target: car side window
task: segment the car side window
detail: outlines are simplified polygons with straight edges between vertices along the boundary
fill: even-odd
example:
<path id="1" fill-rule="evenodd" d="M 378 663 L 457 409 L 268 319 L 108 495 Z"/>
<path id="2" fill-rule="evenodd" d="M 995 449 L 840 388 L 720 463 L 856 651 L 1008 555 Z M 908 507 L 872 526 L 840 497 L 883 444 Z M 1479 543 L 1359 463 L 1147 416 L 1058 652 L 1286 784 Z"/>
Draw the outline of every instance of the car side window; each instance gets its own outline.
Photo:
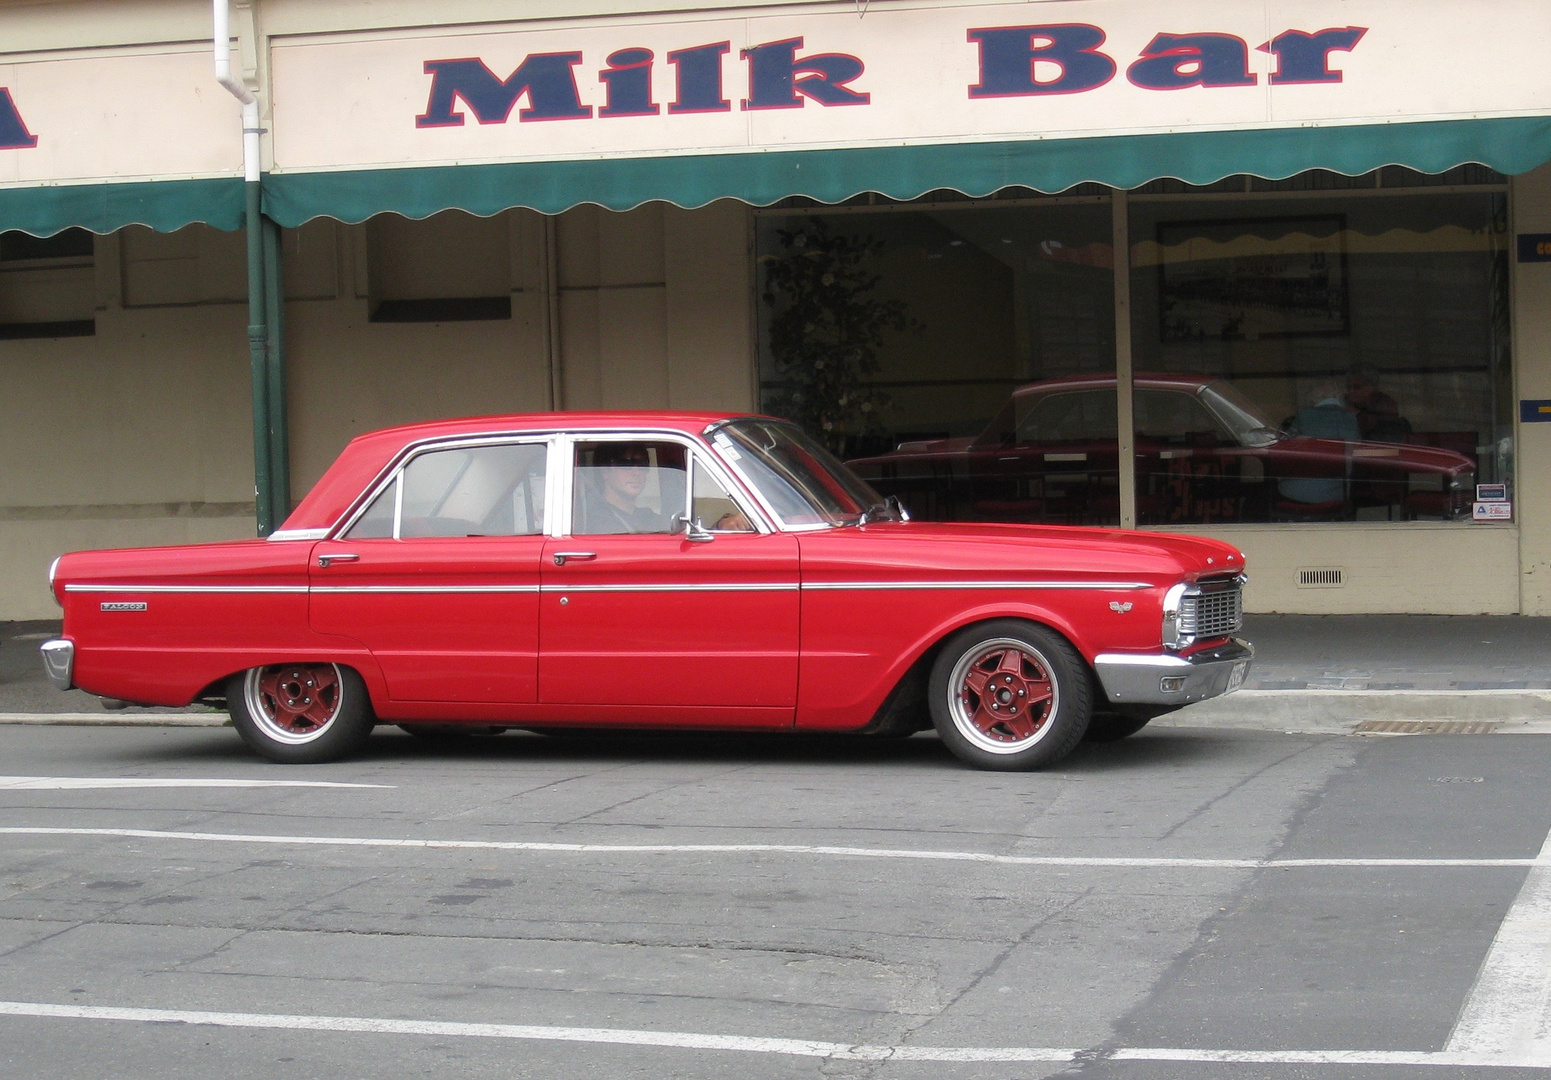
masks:
<path id="1" fill-rule="evenodd" d="M 400 539 L 435 537 L 536 535 L 543 532 L 547 445 L 539 443 L 449 448 L 416 455 L 349 531 L 347 539 L 395 536 Z"/>
<path id="2" fill-rule="evenodd" d="M 696 460 L 693 475 L 692 519 L 714 532 L 755 532 L 755 528 L 720 481 L 706 469 L 700 461 Z"/>
<path id="3" fill-rule="evenodd" d="M 572 535 L 647 534 L 669 534 L 676 529 L 675 517 L 685 514 L 687 506 L 687 449 L 679 443 L 657 441 L 610 440 L 575 444 L 572 525 Z"/>
<path id="4" fill-rule="evenodd" d="M 1223 434 L 1220 424 L 1194 395 L 1175 391 L 1139 389 L 1135 393 L 1135 428 L 1138 436 L 1173 442 L 1184 442 L 1194 437 L 1218 437 Z"/>
<path id="5" fill-rule="evenodd" d="M 1031 401 L 1017 421 L 1017 442 L 1022 443 L 1083 442 L 1111 441 L 1117 439 L 1117 395 L 1113 388 L 1050 394 Z"/>

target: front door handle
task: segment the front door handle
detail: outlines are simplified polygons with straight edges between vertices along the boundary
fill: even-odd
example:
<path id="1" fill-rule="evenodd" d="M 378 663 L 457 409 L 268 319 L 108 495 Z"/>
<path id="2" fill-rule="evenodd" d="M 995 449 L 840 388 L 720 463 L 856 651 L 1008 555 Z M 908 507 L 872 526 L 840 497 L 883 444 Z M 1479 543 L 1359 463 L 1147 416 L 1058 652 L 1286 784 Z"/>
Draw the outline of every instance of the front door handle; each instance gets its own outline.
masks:
<path id="1" fill-rule="evenodd" d="M 568 560 L 589 561 L 597 557 L 595 552 L 575 551 L 567 551 L 563 552 L 554 552 L 553 559 L 556 566 L 563 566 Z"/>
<path id="2" fill-rule="evenodd" d="M 318 562 L 321 568 L 328 568 L 332 562 L 348 562 L 359 561 L 360 555 L 353 553 L 332 553 L 318 556 Z"/>

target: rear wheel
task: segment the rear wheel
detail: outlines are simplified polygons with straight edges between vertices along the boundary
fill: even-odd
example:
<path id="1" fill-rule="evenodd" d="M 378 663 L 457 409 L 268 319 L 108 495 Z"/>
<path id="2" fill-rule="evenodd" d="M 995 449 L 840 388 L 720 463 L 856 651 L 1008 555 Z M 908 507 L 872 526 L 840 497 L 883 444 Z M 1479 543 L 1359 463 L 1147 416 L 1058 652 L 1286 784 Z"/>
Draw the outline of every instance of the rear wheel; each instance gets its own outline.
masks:
<path id="1" fill-rule="evenodd" d="M 306 662 L 258 667 L 231 677 L 227 689 L 228 709 L 239 735 L 252 750 L 271 761 L 298 764 L 335 761 L 359 749 L 369 735 L 374 722 L 369 697 L 360 676 L 352 670 L 333 663 Z"/>
<path id="2" fill-rule="evenodd" d="M 1037 624 L 1008 619 L 971 626 L 949 639 L 932 668 L 928 693 L 933 723 L 945 745 L 959 758 L 979 768 L 1005 771 L 1028 770 L 1049 766 L 1066 756 L 1081 740 L 1089 722 L 1091 706 L 1088 674 L 1082 658 L 1063 637 Z"/>

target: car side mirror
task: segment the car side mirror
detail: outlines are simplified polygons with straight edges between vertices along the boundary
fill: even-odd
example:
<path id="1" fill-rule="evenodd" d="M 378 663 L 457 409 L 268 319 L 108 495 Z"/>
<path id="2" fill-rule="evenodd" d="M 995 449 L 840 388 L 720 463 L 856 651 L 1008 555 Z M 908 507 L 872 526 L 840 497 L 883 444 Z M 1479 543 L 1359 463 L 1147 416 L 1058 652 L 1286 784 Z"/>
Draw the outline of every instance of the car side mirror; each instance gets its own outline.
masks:
<path id="1" fill-rule="evenodd" d="M 694 543 L 712 542 L 715 538 L 715 534 L 708 530 L 699 519 L 681 514 L 675 513 L 670 520 L 671 531 L 675 534 L 682 533 L 685 540 Z"/>

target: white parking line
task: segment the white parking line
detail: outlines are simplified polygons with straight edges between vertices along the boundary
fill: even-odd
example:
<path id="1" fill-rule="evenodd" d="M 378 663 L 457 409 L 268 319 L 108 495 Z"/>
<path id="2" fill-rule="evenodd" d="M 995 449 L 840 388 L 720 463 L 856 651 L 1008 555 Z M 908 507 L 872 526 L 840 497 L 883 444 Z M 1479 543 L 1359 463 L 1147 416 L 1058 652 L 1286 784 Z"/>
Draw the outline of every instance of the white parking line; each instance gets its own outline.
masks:
<path id="1" fill-rule="evenodd" d="M 946 1047 L 854 1044 L 811 1040 L 645 1030 L 411 1020 L 381 1018 L 269 1014 L 72 1005 L 0 1001 L 0 1016 L 193 1025 L 236 1028 L 587 1043 L 640 1047 L 741 1052 L 849 1061 L 1056 1063 L 1077 1061 L 1084 1050 L 1049 1047 Z M 1511 1064 L 1496 1056 L 1456 1052 L 1353 1050 L 1219 1050 L 1163 1047 L 1159 1048 L 1123 1048 L 1096 1052 L 1093 1056 L 1115 1060 L 1252 1064 L 1357 1065 L 1487 1067 Z M 1551 1060 L 1543 1057 L 1531 1062 L 1513 1062 L 1520 1067 L 1551 1068 Z"/>
<path id="2" fill-rule="evenodd" d="M 23 790 L 81 790 L 149 788 L 275 788 L 284 787 L 307 788 L 391 788 L 395 785 L 315 781 L 205 778 L 70 777 L 58 776 L 0 776 L 0 791 Z"/>
<path id="3" fill-rule="evenodd" d="M 94 836 L 136 839 L 299 846 L 474 850 L 545 853 L 603 854 L 776 854 L 850 858 L 969 862 L 1004 865 L 1121 868 L 1291 869 L 1300 868 L 1513 868 L 1534 865 L 1535 859 L 1511 858 L 1428 859 L 1422 858 L 1316 858 L 1271 860 L 1242 858 L 1029 856 L 967 851 L 891 849 L 813 845 L 757 844 L 613 844 L 247 834 L 113 828 L 19 827 L 0 827 L 0 834 L 21 835 Z"/>
<path id="4" fill-rule="evenodd" d="M 1511 1061 L 1525 1062 L 1551 1059 L 1551 835 L 1548 836 L 1514 902 L 1501 924 L 1445 1047 L 1450 1052 L 1496 1055 Z"/>

